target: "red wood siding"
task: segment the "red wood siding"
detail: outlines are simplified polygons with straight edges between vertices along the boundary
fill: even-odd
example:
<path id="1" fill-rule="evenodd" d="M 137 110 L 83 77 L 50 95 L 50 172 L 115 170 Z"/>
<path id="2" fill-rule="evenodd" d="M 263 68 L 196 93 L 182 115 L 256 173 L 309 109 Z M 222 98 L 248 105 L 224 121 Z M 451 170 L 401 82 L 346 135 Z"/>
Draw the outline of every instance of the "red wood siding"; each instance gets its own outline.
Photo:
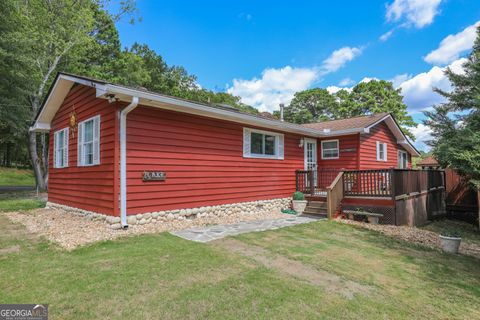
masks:
<path id="1" fill-rule="evenodd" d="M 318 139 L 318 167 L 321 168 L 354 169 L 358 169 L 359 162 L 358 161 L 359 139 L 358 133 L 353 135 L 341 136 Z M 322 159 L 321 141 L 334 140 L 339 139 L 339 159 Z"/>
<path id="2" fill-rule="evenodd" d="M 390 167 L 398 168 L 398 150 L 406 151 L 397 142 L 395 137 L 386 124 L 383 122 L 370 129 L 370 133 L 360 135 L 360 151 L 359 155 L 360 159 L 360 169 L 373 169 L 392 168 Z M 387 143 L 387 161 L 377 161 L 377 141 Z M 411 168 L 411 157 L 408 153 L 408 164 Z"/>
<path id="3" fill-rule="evenodd" d="M 52 121 L 50 134 L 49 155 L 49 191 L 48 195 L 49 201 L 96 212 L 113 215 L 116 197 L 114 191 L 114 179 L 116 175 L 114 170 L 115 146 L 115 137 L 118 130 L 116 118 L 116 104 L 109 104 L 107 100 L 95 98 L 95 89 L 81 85 L 77 85 L 71 89 L 65 100 Z M 53 168 L 54 140 L 53 135 L 55 131 L 69 126 L 69 119 L 74 107 L 79 122 L 97 115 L 101 115 L 100 132 L 100 165 L 81 167 L 77 167 L 77 132 L 73 133 L 71 129 L 69 135 L 69 149 L 68 168 Z"/>
<path id="4" fill-rule="evenodd" d="M 303 149 L 299 147 L 300 136 L 285 133 L 284 160 L 243 158 L 243 125 L 181 113 L 145 107 L 139 107 L 129 114 L 127 124 L 127 148 L 128 152 L 127 169 L 128 214 L 232 203 L 288 197 L 295 191 L 295 169 L 303 169 L 304 164 Z M 167 179 L 163 182 L 142 182 L 142 174 L 143 170 L 166 171 Z"/>

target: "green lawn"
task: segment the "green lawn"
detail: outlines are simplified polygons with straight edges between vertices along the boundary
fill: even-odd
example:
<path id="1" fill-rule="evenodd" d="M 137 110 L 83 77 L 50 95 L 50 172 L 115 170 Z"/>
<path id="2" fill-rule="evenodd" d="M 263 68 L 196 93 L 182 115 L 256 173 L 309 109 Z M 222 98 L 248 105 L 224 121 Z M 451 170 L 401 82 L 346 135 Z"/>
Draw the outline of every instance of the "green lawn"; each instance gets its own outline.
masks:
<path id="1" fill-rule="evenodd" d="M 32 170 L 22 169 L 10 168 L 0 167 L 0 186 L 35 186 L 35 178 Z"/>
<path id="2" fill-rule="evenodd" d="M 45 201 L 36 198 L 34 194 L 30 191 L 25 191 L 19 192 L 0 193 L 0 212 L 16 211 L 21 210 L 28 210 L 33 209 L 40 208 L 45 206 Z"/>
<path id="3" fill-rule="evenodd" d="M 245 246 L 263 250 L 265 259 L 281 258 L 349 281 L 368 288 L 368 292 L 357 294 L 350 300 L 337 292 L 328 290 L 329 285 L 320 285 L 293 275 L 286 275 L 277 264 L 265 265 L 216 243 L 202 244 L 186 241 L 168 234 L 146 235 L 99 243 L 67 252 L 41 239 L 27 235 L 21 226 L 12 224 L 0 213 L 0 295 L 2 303 L 48 303 L 52 319 L 100 319 L 104 318 L 143 319 L 259 319 L 316 319 L 320 318 L 369 319 L 447 319 L 456 318 L 469 319 L 480 318 L 480 261 L 468 257 L 448 255 L 399 242 L 373 232 L 333 222 L 324 221 L 272 231 L 246 234 L 234 238 Z"/>

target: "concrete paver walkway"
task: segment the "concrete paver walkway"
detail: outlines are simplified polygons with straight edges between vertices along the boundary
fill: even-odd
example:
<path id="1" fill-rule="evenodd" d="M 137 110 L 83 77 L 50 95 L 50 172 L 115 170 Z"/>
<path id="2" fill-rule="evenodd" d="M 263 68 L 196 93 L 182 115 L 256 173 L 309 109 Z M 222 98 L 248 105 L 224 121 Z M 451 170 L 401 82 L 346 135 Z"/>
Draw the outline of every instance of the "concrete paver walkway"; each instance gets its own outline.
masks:
<path id="1" fill-rule="evenodd" d="M 175 235 L 188 240 L 199 242 L 206 242 L 223 238 L 228 236 L 251 232 L 270 230 L 301 224 L 307 223 L 319 220 L 319 218 L 306 217 L 290 216 L 289 217 L 277 219 L 270 219 L 253 221 L 249 221 L 226 225 L 217 225 L 201 228 L 193 228 L 170 232 Z"/>

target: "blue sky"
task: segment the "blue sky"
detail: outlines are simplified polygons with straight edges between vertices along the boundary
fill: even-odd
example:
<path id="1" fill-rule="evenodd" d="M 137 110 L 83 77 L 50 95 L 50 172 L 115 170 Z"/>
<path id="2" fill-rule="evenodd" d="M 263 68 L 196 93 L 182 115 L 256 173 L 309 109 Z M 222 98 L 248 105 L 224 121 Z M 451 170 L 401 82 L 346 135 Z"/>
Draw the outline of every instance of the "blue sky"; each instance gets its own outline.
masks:
<path id="1" fill-rule="evenodd" d="M 198 77 L 198 83 L 203 87 L 218 91 L 227 91 L 240 96 L 244 102 L 263 110 L 275 110 L 280 102 L 288 103 L 295 91 L 316 87 L 328 88 L 333 92 L 340 87 L 348 88 L 359 82 L 373 78 L 393 80 L 395 85 L 402 88 L 409 110 L 418 122 L 422 119 L 421 110 L 441 101 L 439 97 L 430 90 L 433 85 L 448 89 L 449 83 L 442 75 L 442 68 L 449 65 L 461 72 L 461 58 L 467 54 L 474 38 L 474 26 L 480 19 L 480 2 L 476 0 L 448 0 L 330 1 L 231 1 L 156 1 L 138 0 L 138 6 L 142 21 L 132 26 L 123 21 L 118 23 L 122 46 L 130 46 L 133 42 L 146 43 L 158 53 L 171 65 L 180 65 Z M 428 139 L 428 129 L 420 125 L 415 131 L 421 139 L 416 143 L 418 147 L 424 148 L 422 141 Z"/>

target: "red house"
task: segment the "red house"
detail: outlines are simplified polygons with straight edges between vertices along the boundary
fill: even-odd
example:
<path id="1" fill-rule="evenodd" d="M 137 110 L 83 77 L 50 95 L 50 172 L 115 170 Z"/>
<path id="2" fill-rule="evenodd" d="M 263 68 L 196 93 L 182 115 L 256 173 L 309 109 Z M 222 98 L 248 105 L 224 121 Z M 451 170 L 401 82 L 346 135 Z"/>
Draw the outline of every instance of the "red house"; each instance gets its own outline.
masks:
<path id="1" fill-rule="evenodd" d="M 62 205 L 113 217 L 108 220 L 123 227 L 155 212 L 175 213 L 183 209 L 203 210 L 207 207 L 224 206 L 234 209 L 236 205 L 263 206 L 267 209 L 285 207 L 296 187 L 296 170 L 313 169 L 354 169 L 409 168 L 411 156 L 419 155 L 402 132 L 392 115 L 386 113 L 304 125 L 299 125 L 243 113 L 231 107 L 203 104 L 83 77 L 60 73 L 55 80 L 31 130 L 50 133 L 49 160 L 49 205 Z"/>

